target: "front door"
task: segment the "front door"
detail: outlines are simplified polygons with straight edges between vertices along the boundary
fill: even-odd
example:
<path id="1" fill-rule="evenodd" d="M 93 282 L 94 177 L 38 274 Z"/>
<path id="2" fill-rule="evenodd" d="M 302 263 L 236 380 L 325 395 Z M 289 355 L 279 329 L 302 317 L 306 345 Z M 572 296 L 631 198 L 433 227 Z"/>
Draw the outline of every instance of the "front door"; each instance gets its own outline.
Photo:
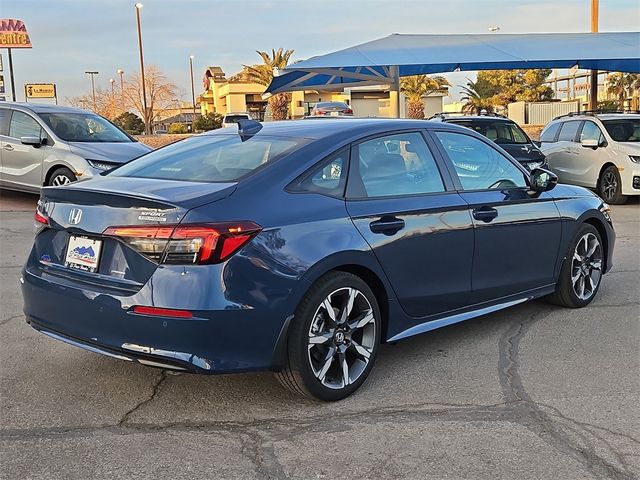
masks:
<path id="1" fill-rule="evenodd" d="M 42 129 L 39 123 L 31 116 L 23 112 L 13 110 L 9 124 L 8 135 L 0 136 L 2 152 L 2 168 L 0 172 L 0 179 L 4 186 L 22 189 L 37 190 L 42 186 L 42 175 L 44 152 L 43 148 L 22 144 L 19 138 L 28 136 L 42 138 Z"/>
<path id="2" fill-rule="evenodd" d="M 351 167 L 347 192 L 347 209 L 356 227 L 369 244 L 387 276 L 404 311 L 412 317 L 422 317 L 455 309 L 467 304 L 471 286 L 471 271 L 473 252 L 473 227 L 467 205 L 460 195 L 451 189 L 452 185 L 447 173 L 443 176 L 422 133 L 417 131 L 386 135 L 366 140 L 354 146 L 351 153 Z"/>
<path id="3" fill-rule="evenodd" d="M 553 284 L 561 232 L 561 222 L 558 210 L 551 196 L 545 193 L 536 197 L 529 196 L 526 174 L 510 159 L 506 157 L 485 140 L 463 133 L 438 131 L 434 133 L 449 159 L 456 174 L 462 198 L 467 202 L 473 219 L 475 234 L 472 277 L 472 302 L 479 303 L 496 300 L 502 297 Z"/>

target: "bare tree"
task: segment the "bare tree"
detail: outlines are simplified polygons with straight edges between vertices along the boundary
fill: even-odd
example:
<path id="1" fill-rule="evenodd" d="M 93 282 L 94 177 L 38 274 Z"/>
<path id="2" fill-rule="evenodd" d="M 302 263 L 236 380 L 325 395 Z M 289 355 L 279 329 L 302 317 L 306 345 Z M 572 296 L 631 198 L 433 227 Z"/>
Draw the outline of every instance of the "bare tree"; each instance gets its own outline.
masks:
<path id="1" fill-rule="evenodd" d="M 110 120 L 112 120 L 122 113 L 123 113 L 122 107 L 117 95 L 113 93 L 109 90 L 97 89 L 95 93 L 95 106 L 94 104 L 92 94 L 90 93 L 68 98 L 66 99 L 69 104 L 75 107 L 92 111 Z"/>
<path id="2" fill-rule="evenodd" d="M 141 77 L 138 71 L 128 77 L 124 90 L 125 102 L 125 106 L 139 113 L 145 124 L 146 133 L 151 133 L 151 127 L 153 123 L 163 111 L 171 107 L 176 97 L 177 91 L 176 85 L 169 81 L 164 73 L 159 70 L 155 65 L 150 65 L 145 68 L 145 83 L 147 99 L 147 111 L 145 112 L 143 107 L 142 86 Z"/>

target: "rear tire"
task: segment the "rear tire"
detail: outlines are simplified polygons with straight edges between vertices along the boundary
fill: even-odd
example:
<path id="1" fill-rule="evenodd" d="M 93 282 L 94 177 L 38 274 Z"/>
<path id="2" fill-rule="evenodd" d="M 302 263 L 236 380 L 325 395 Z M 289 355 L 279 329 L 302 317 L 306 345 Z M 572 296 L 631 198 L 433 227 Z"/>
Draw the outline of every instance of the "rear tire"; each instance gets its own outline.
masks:
<path id="1" fill-rule="evenodd" d="M 53 171 L 51 175 L 47 184 L 49 186 L 61 186 L 77 181 L 77 177 L 73 173 L 72 171 L 65 167 L 60 167 Z"/>
<path id="2" fill-rule="evenodd" d="M 555 292 L 548 298 L 552 303 L 571 308 L 580 308 L 589 304 L 596 295 L 600 285 L 603 273 L 605 253 L 601 237 L 597 229 L 589 224 L 583 224 L 579 229 L 569 247 L 562 266 Z"/>
<path id="3" fill-rule="evenodd" d="M 608 203 L 618 205 L 625 204 L 628 197 L 622 194 L 622 182 L 617 167 L 613 166 L 608 166 L 602 173 L 598 181 L 598 194 Z"/>
<path id="4" fill-rule="evenodd" d="M 380 342 L 382 319 L 376 299 L 370 288 L 361 278 L 347 272 L 330 272 L 321 278 L 309 289 L 297 307 L 289 332 L 287 345 L 288 361 L 282 371 L 275 374 L 283 386 L 300 395 L 325 401 L 341 400 L 355 392 L 365 381 L 374 363 Z"/>

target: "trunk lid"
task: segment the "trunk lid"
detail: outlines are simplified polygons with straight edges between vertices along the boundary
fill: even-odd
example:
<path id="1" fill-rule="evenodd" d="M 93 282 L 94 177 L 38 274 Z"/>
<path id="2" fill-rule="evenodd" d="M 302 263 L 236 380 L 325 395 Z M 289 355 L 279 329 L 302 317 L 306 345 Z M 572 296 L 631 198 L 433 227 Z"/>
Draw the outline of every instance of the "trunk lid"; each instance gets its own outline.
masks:
<path id="1" fill-rule="evenodd" d="M 27 267 L 43 269 L 51 274 L 65 277 L 69 280 L 92 283 L 93 287 L 136 291 L 143 286 L 157 268 L 160 255 L 142 254 L 117 238 L 102 235 L 107 228 L 117 226 L 165 226 L 179 224 L 187 212 L 192 208 L 220 200 L 232 194 L 236 187 L 236 183 L 201 183 L 126 177 L 114 177 L 104 176 L 62 187 L 43 187 L 38 205 L 39 212 L 47 218 L 50 226 L 39 231 L 35 238 L 33 251 Z M 67 251 L 71 248 L 77 248 L 80 256 L 86 253 L 89 257 L 88 269 L 71 268 L 68 264 Z M 93 265 L 94 255 L 97 264 Z"/>

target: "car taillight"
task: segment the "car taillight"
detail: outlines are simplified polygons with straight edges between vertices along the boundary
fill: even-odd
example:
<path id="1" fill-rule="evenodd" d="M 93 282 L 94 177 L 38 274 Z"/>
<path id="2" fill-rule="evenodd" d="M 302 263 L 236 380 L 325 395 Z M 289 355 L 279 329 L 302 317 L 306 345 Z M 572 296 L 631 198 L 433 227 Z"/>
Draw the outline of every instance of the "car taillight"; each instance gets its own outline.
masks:
<path id="1" fill-rule="evenodd" d="M 207 264 L 223 262 L 235 253 L 261 231 L 261 227 L 253 222 L 244 221 L 240 222 L 207 224 L 191 224 L 172 226 L 133 226 L 109 227 L 102 234 L 117 237 L 145 256 L 159 263 L 172 264 Z"/>
<path id="2" fill-rule="evenodd" d="M 49 226 L 49 219 L 47 215 L 42 208 L 41 204 L 39 201 L 38 203 L 34 217 L 35 221 L 39 224 L 41 224 L 38 226 Z"/>
<path id="3" fill-rule="evenodd" d="M 353 114 L 353 110 L 351 109 L 347 109 L 343 111 L 345 112 L 343 113 L 348 114 Z"/>

